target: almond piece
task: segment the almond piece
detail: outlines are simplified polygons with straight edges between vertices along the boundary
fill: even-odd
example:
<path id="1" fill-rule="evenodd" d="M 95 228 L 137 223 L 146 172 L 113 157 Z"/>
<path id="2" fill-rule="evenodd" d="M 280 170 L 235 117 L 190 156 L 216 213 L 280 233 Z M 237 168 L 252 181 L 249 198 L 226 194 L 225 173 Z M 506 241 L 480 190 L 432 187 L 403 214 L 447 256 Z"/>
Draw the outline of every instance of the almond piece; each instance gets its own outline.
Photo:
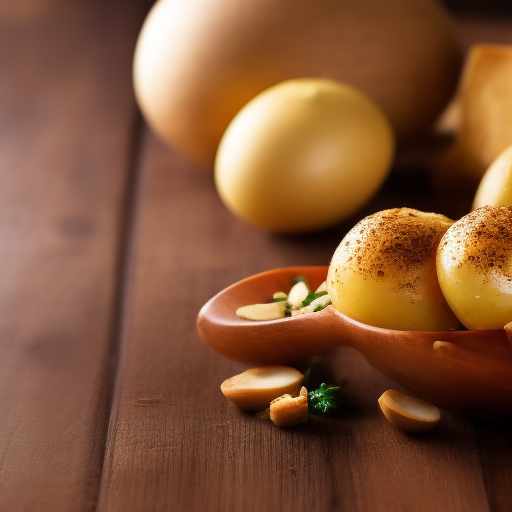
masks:
<path id="1" fill-rule="evenodd" d="M 285 394 L 295 397 L 298 395 L 304 376 L 302 373 L 295 369 L 287 366 L 273 365 L 249 369 L 224 381 L 221 386 L 221 391 L 228 399 L 240 408 L 244 410 L 260 411 L 266 408 L 275 399 Z"/>
<path id="2" fill-rule="evenodd" d="M 301 307 L 304 300 L 308 295 L 309 291 L 308 287 L 304 281 L 300 281 L 292 286 L 288 295 L 288 303 L 292 306 L 297 308 Z"/>
<path id="3" fill-rule="evenodd" d="M 298 397 L 293 397 L 288 394 L 285 394 L 272 401 L 270 405 L 270 418 L 278 427 L 283 427 L 295 425 L 307 421 L 308 417 L 308 406 L 307 391 L 305 387 L 302 387 Z"/>
<path id="4" fill-rule="evenodd" d="M 381 410 L 389 421 L 397 427 L 407 432 L 425 432 L 431 430 L 436 426 L 440 419 L 440 412 L 438 408 L 428 402 L 409 396 L 392 389 L 384 392 L 378 400 Z"/>
<path id="5" fill-rule="evenodd" d="M 237 309 L 236 313 L 238 317 L 248 320 L 259 321 L 266 321 L 279 319 L 285 317 L 287 303 L 284 301 L 277 302 L 262 304 L 255 304 L 241 307 Z"/>

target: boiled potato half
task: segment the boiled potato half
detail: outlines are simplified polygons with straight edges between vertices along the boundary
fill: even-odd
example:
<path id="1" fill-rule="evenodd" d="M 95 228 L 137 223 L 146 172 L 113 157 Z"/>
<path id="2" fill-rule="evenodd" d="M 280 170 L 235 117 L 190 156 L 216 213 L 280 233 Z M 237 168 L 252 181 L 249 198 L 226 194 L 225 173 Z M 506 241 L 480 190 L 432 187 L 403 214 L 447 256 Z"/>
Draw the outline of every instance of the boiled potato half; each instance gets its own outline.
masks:
<path id="1" fill-rule="evenodd" d="M 460 219 L 447 230 L 440 243 L 437 256 L 437 270 L 440 286 L 449 304 L 462 323 L 469 329 L 501 329 L 512 320 L 512 206 L 506 207 L 485 206 L 477 209 Z"/>
<path id="2" fill-rule="evenodd" d="M 328 271 L 327 286 L 334 307 L 347 316 L 366 324 L 384 328 L 400 330 L 436 331 L 456 329 L 459 323 L 442 294 L 436 275 L 436 252 L 440 240 L 453 221 L 440 214 L 422 212 L 407 208 L 396 208 L 375 213 L 362 220 L 349 231 L 335 251 Z"/>
<path id="3" fill-rule="evenodd" d="M 251 100 L 233 120 L 222 138 L 215 162 L 215 181 L 220 197 L 231 211 L 253 225 L 275 232 L 304 232 L 328 227 L 345 219 L 357 211 L 376 193 L 388 174 L 394 156 L 394 138 L 391 126 L 379 107 L 367 96 L 353 87 L 330 80 L 305 78 L 287 81 L 270 88 Z"/>

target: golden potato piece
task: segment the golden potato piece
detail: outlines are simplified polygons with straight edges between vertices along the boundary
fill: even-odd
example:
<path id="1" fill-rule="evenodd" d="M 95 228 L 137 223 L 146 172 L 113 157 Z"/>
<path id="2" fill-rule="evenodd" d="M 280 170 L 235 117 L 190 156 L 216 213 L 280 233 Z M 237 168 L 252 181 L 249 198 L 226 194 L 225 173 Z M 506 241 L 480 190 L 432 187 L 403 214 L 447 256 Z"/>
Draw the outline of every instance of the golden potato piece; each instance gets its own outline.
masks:
<path id="1" fill-rule="evenodd" d="M 440 289 L 436 273 L 436 251 L 440 240 L 453 221 L 440 214 L 422 212 L 407 208 L 396 208 L 375 213 L 363 219 L 348 232 L 334 253 L 328 272 L 327 284 L 332 304 L 337 310 L 351 318 L 369 325 L 398 330 L 437 331 L 456 329 L 460 324 L 450 309 Z"/>
<path id="2" fill-rule="evenodd" d="M 468 329 L 500 329 L 512 320 L 512 206 L 484 206 L 469 213 L 450 226 L 441 240 L 437 252 L 437 274 L 441 289 L 452 310 Z"/>

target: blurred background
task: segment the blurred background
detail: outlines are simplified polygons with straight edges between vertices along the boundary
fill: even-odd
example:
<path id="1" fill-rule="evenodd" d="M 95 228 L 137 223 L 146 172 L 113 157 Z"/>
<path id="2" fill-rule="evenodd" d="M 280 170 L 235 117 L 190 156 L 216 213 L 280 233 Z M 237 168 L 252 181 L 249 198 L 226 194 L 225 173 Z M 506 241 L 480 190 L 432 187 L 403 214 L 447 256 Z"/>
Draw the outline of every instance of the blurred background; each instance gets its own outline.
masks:
<path id="1" fill-rule="evenodd" d="M 136 101 L 132 72 L 137 38 L 153 2 L 138 0 L 0 0 L 0 507 L 1 511 L 172 510 L 297 510 L 331 510 L 508 511 L 512 481 L 509 460 L 512 449 L 509 422 L 482 423 L 447 412 L 445 425 L 425 443 L 384 428 L 375 409 L 376 396 L 392 384 L 351 351 L 319 365 L 333 381 L 348 383 L 349 411 L 344 425 L 313 424 L 310 431 L 277 432 L 229 408 L 217 389 L 223 380 L 245 368 L 242 364 L 224 359 L 200 341 L 195 324 L 198 311 L 208 299 L 233 282 L 269 269 L 297 265 L 328 265 L 334 249 L 356 220 L 379 209 L 402 206 L 460 216 L 470 209 L 479 179 L 460 177 L 466 167 L 451 165 L 455 173 L 436 172 L 437 155 L 457 139 L 457 113 L 451 110 L 429 132 L 398 149 L 391 171 L 373 198 L 348 217 L 310 233 L 276 234 L 248 223 L 232 213 L 219 198 L 213 177 L 213 162 L 197 161 L 157 134 Z M 472 44 L 512 45 L 512 14 L 509 1 L 450 0 L 443 3 L 461 52 L 461 70 Z"/>

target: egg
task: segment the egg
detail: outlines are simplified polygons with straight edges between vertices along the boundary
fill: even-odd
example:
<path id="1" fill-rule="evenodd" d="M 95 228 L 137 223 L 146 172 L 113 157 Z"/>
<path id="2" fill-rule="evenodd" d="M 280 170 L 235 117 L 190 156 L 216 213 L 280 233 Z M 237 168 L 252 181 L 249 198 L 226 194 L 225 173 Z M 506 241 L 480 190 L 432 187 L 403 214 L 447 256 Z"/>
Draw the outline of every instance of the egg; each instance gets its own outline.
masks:
<path id="1" fill-rule="evenodd" d="M 190 158 L 211 167 L 222 135 L 237 112 L 256 95 L 270 87 L 286 80 L 304 77 L 327 78 L 347 83 L 365 92 L 379 104 L 390 120 L 401 144 L 424 132 L 438 116 L 454 92 L 461 63 L 461 51 L 449 18 L 439 2 L 432 0 L 244 0 L 158 0 L 147 16 L 137 42 L 133 65 L 133 77 L 136 99 L 145 118 L 155 132 L 176 149 Z"/>
<path id="2" fill-rule="evenodd" d="M 439 242 L 453 221 L 443 215 L 406 208 L 397 208 L 381 211 L 364 218 L 349 231 L 336 250 L 332 258 L 327 277 L 328 292 L 334 307 L 349 317 L 369 325 L 396 330 L 437 331 L 458 329 L 459 323 L 444 297 L 437 279 L 436 268 L 436 253 Z"/>
<path id="3" fill-rule="evenodd" d="M 365 94 L 350 86 L 329 80 L 303 78 L 286 81 L 263 92 L 246 105 L 231 122 L 221 141 L 215 162 L 215 183 L 221 199 L 231 211 L 249 223 L 269 231 L 287 233 L 311 231 L 328 227 L 349 217 L 373 196 L 387 176 L 394 155 L 394 139 L 391 125 L 379 107 Z"/>
<path id="4" fill-rule="evenodd" d="M 512 320 L 512 206 L 484 206 L 473 211 L 461 218 L 448 229 L 440 242 L 437 255 L 437 274 L 442 291 L 451 308 L 463 324 L 469 329 L 501 329 Z"/>

